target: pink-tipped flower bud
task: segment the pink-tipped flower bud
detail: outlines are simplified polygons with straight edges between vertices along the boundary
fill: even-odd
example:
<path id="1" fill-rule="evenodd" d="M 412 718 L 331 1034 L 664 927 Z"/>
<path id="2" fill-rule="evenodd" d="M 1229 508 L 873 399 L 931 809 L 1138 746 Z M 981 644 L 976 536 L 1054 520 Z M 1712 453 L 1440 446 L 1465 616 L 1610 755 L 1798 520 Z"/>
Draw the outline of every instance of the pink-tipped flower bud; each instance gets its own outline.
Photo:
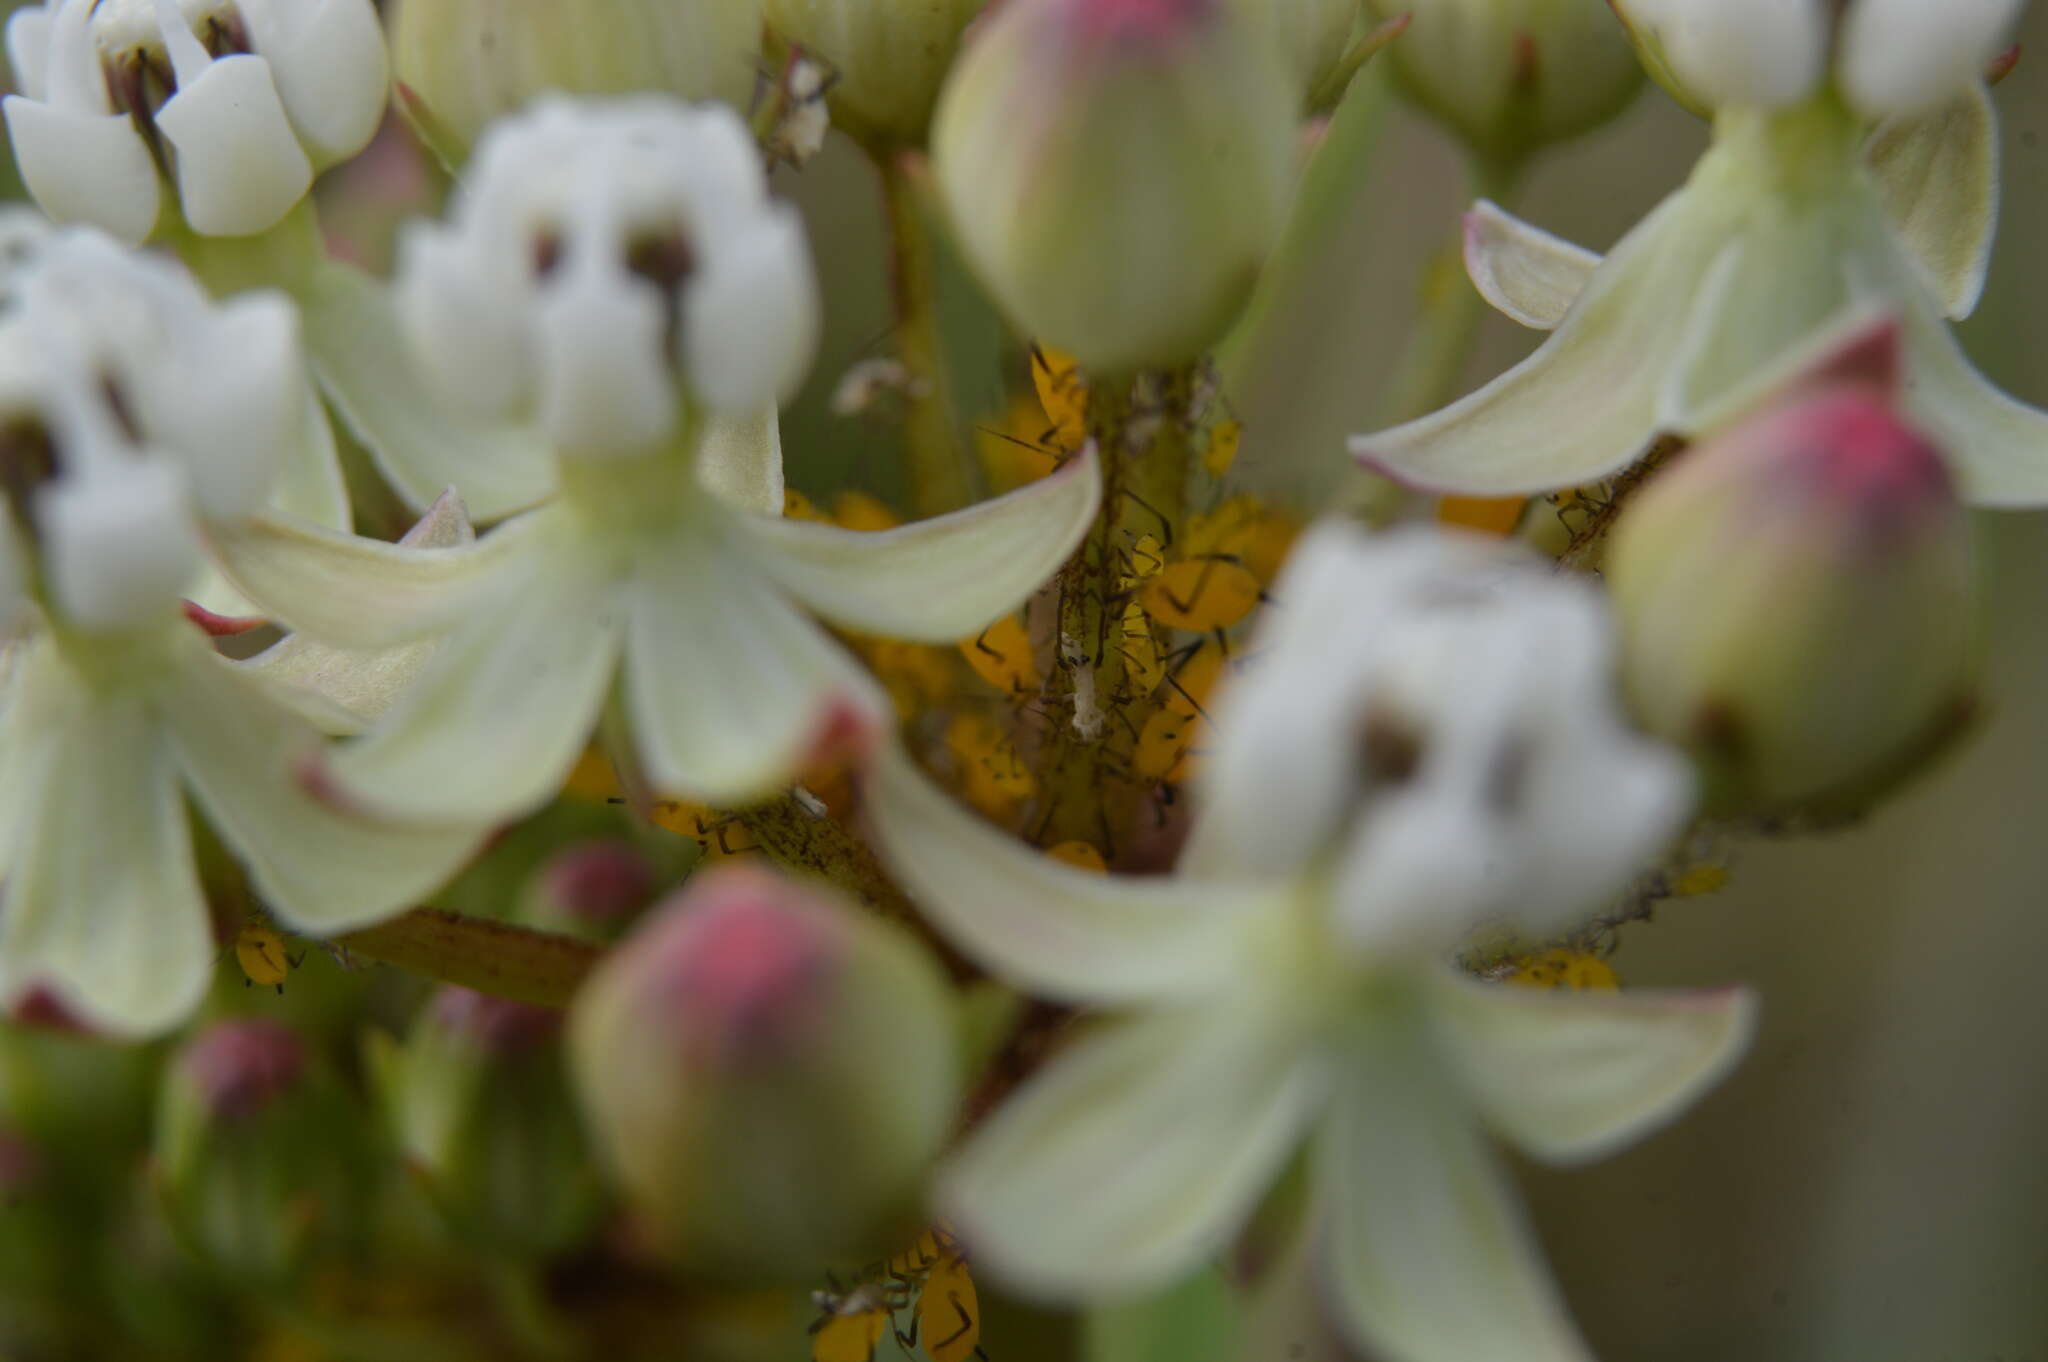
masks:
<path id="1" fill-rule="evenodd" d="M 535 875 L 524 891 L 519 917 L 529 925 L 604 941 L 614 940 L 629 927 L 654 896 L 660 884 L 649 858 L 631 843 L 620 839 L 594 839 L 569 846 L 551 858 Z"/>
<path id="2" fill-rule="evenodd" d="M 1721 811 L 1861 806 L 1958 732 L 1974 693 L 1976 584 L 1968 522 L 1941 454 L 1897 414 L 1885 389 L 1854 381 L 1811 386 L 1691 450 L 1642 491 L 1617 522 L 1605 567 L 1623 629 L 1626 687 L 1637 713 L 1649 729 L 1689 750 L 1701 766 L 1707 802 Z"/>
<path id="3" fill-rule="evenodd" d="M 560 1012 L 451 986 L 434 993 L 401 1046 L 387 1041 L 370 1052 L 393 1132 L 404 1156 L 457 1236 L 482 1251 L 517 1260 L 537 1260 L 572 1249 L 592 1229 L 605 1201 L 568 1089 Z"/>
<path id="4" fill-rule="evenodd" d="M 166 1070 L 159 1103 L 154 1148 L 155 1171 L 166 1214 L 186 1247 L 216 1270 L 269 1283 L 287 1279 L 312 1258 L 352 1236 L 364 1205 L 368 1164 L 359 1138 L 363 1119 L 294 1030 L 268 1019 L 240 1018 L 214 1024 L 190 1039 Z"/>
<path id="5" fill-rule="evenodd" d="M 1290 198 L 1299 89 L 1284 71 L 1278 48 L 1226 0 L 1009 0 L 977 26 L 941 93 L 931 135 L 939 188 L 968 261 L 1019 329 L 1102 374 L 1185 363 L 1212 346 L 1240 310 L 1278 233 Z"/>
<path id="6" fill-rule="evenodd" d="M 704 872 L 605 960 L 571 1012 L 571 1056 L 585 1114 L 614 1174 L 665 1249 L 690 1271 L 728 1279 L 806 1279 L 826 1263 L 879 1258 L 916 1218 L 924 1176 L 950 1125 L 958 1094 L 956 1017 L 935 962 L 899 929 L 861 912 L 828 891 L 749 866 L 726 866 Z"/>

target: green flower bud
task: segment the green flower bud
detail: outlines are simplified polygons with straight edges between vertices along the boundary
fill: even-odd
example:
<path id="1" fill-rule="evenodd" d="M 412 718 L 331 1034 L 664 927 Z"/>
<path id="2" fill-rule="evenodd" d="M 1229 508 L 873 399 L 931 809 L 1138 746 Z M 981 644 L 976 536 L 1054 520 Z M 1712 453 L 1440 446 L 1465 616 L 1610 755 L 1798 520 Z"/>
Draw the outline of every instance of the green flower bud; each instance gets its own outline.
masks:
<path id="1" fill-rule="evenodd" d="M 428 1001 L 402 1048 L 389 1048 L 378 1057 L 379 1078 L 398 1145 L 455 1232 L 482 1250 L 515 1260 L 540 1259 L 572 1248 L 591 1230 L 605 1202 L 569 1093 L 561 1042 L 562 1013 L 448 986 Z"/>
<path id="2" fill-rule="evenodd" d="M 571 1010 L 572 1068 L 597 1144 L 659 1243 L 689 1271 L 729 1279 L 809 1280 L 829 1262 L 873 1260 L 896 1248 L 916 1222 L 923 1178 L 953 1119 L 958 1091 L 955 1016 L 935 963 L 896 927 L 857 911 L 825 891 L 736 864 L 700 873 L 681 895 L 656 912 L 601 965 Z"/>
<path id="3" fill-rule="evenodd" d="M 1213 344 L 1240 310 L 1281 225 L 1291 193 L 1294 125 L 1300 96 L 1272 45 L 1254 34 L 1225 0 L 1010 0 L 978 26 L 941 94 L 933 128 L 934 163 L 940 190 L 969 263 L 1018 328 L 1101 374 L 1186 363 Z"/>
<path id="4" fill-rule="evenodd" d="M 1359 11 L 1359 0 L 1230 0 L 1250 27 L 1266 31 L 1279 47 L 1281 58 L 1304 102 L 1310 99 L 1327 84 L 1348 48 Z"/>
<path id="5" fill-rule="evenodd" d="M 1378 21 L 1411 12 L 1410 27 L 1386 50 L 1401 88 L 1413 102 L 1448 125 L 1482 160 L 1509 167 L 1547 146 L 1599 127 L 1624 109 L 1642 86 L 1643 72 L 1627 36 L 1605 0 L 1364 0 L 1366 12 Z"/>
<path id="6" fill-rule="evenodd" d="M 1895 416 L 1883 394 L 1859 384 L 1816 389 L 1692 449 L 1641 491 L 1619 517 L 1604 565 L 1622 626 L 1625 687 L 1643 724 L 1695 755 L 1708 805 L 1717 811 L 1860 808 L 1956 732 L 1971 702 L 1975 669 L 1975 582 L 1968 522 L 1941 455 Z"/>
<path id="7" fill-rule="evenodd" d="M 543 90 L 588 95 L 659 91 L 694 100 L 721 100 L 744 110 L 751 96 L 760 47 L 761 0 L 416 0 L 401 0 L 393 25 L 392 58 L 402 104 L 443 156 L 463 156 L 487 122 L 521 107 Z"/>
<path id="8" fill-rule="evenodd" d="M 767 21 L 776 34 L 827 64 L 837 75 L 827 98 L 836 123 L 869 144 L 922 144 L 940 86 L 951 64 L 963 30 L 979 11 L 984 0 L 765 0 Z"/>
<path id="9" fill-rule="evenodd" d="M 171 1062 L 160 1095 L 154 1153 L 156 1181 L 168 1219 L 189 1251 L 222 1274 L 263 1282 L 287 1280 L 318 1253 L 352 1238 L 360 1227 L 370 1167 L 356 1138 L 363 1116 L 309 1052 L 301 1035 L 278 1023 L 253 1017 L 216 1023 L 190 1040 Z"/>

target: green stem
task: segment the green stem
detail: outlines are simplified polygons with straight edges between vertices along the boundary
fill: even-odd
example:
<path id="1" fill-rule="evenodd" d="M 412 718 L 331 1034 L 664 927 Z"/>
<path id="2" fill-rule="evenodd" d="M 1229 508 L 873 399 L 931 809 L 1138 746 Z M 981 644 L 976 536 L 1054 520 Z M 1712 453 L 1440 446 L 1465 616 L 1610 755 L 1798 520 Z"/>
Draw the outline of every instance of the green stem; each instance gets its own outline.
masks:
<path id="1" fill-rule="evenodd" d="M 905 423 L 911 507 L 922 518 L 957 509 L 977 498 L 957 418 L 939 318 L 936 242 L 930 232 L 916 179 L 899 154 L 877 156 L 889 232 L 892 290 L 895 308 L 897 357 L 910 376 Z"/>
<path id="2" fill-rule="evenodd" d="M 484 993 L 548 1007 L 565 1007 L 602 954 L 602 947 L 576 938 L 433 909 L 413 909 L 387 922 L 336 937 L 334 943 L 364 957 Z"/>
<path id="3" fill-rule="evenodd" d="M 487 1275 L 499 1318 L 522 1355 L 538 1359 L 562 1359 L 577 1355 L 578 1339 L 573 1327 L 547 1296 L 537 1266 L 528 1262 L 507 1260 L 489 1265 Z"/>

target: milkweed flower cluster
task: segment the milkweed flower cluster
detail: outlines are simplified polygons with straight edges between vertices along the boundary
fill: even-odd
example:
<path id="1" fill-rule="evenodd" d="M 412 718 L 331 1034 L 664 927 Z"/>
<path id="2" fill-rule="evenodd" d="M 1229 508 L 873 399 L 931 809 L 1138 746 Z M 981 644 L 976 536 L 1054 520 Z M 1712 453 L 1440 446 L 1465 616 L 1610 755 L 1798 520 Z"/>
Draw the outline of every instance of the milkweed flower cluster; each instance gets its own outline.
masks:
<path id="1" fill-rule="evenodd" d="M 9 140 L 35 202 L 0 219 L 0 997 L 0 1182 L 68 1275 L 0 1259 L 0 1351 L 40 1355 L 272 1355 L 288 1330 L 412 1357 L 594 1351 L 871 1362 L 893 1345 L 940 1362 L 1015 1355 L 981 1308 L 1086 1310 L 1092 1362 L 1168 1355 L 1191 1289 L 1221 1321 L 1192 1362 L 1230 1362 L 1251 1313 L 1390 1362 L 1590 1359 L 1494 1147 L 1577 1165 L 1677 1121 L 1741 1061 L 1761 1002 L 1748 988 L 1632 989 L 1607 957 L 1656 902 L 1717 887 L 1724 843 L 1867 811 L 1953 746 L 1982 700 L 1972 508 L 2048 501 L 2048 418 L 1983 381 L 1949 329 L 1984 292 L 1997 208 L 1995 104 L 2013 0 L 1515 0 L 1011 0 L 985 15 L 973 0 L 559 0 L 42 0 L 9 21 Z M 1411 401 L 1457 375 L 1401 382 L 1400 424 L 1318 452 L 1265 437 L 1242 376 L 1360 169 L 1382 78 L 1452 131 L 1484 191 L 1506 196 L 1550 145 L 1607 122 L 1652 81 L 1713 125 L 1691 176 L 1602 259 L 1479 200 L 1458 241 L 1471 289 L 1425 289 L 1412 367 L 1456 362 L 1480 300 L 1551 336 L 1524 362 L 1460 401 Z M 848 249 L 809 175 L 817 162 L 867 160 L 881 182 L 893 323 L 838 375 Z M 323 198 L 376 199 L 382 160 L 451 172 L 443 203 L 389 229 L 388 271 L 347 264 L 318 223 Z M 1361 460 L 1417 492 L 1379 517 L 1283 489 Z M 168 1057 L 56 1049 L 48 1025 L 127 1042 L 183 1034 Z M 110 1186 L 150 1124 L 147 1207 Z M 855 420 L 882 429 L 896 463 L 838 456 Z M 152 1293 L 108 1244 L 192 1285 Z M 118 1311 L 65 1281 L 118 1282 Z"/>

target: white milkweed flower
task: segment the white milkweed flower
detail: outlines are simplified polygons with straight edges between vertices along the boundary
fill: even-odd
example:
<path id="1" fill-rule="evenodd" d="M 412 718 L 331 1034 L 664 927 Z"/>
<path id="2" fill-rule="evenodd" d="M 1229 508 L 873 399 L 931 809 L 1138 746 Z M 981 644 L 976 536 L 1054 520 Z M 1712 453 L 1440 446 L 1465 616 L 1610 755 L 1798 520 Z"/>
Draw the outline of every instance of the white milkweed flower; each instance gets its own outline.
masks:
<path id="1" fill-rule="evenodd" d="M 1395 1362 L 1587 1359 L 1484 1138 L 1485 1128 L 1541 1159 L 1568 1163 L 1606 1154 L 1674 1115 L 1731 1067 L 1751 1030 L 1752 1000 L 1742 992 L 1553 995 L 1480 982 L 1453 969 L 1449 954 L 1473 927 L 1502 919 L 1542 935 L 1598 907 L 1675 831 L 1690 806 L 1683 761 L 1623 729 L 1612 693 L 1610 632 L 1597 595 L 1489 542 L 1429 529 L 1370 536 L 1334 522 L 1309 532 L 1280 580 L 1262 660 L 1221 699 L 1195 830 L 1176 872 L 1157 878 L 1106 878 L 1036 854 L 962 811 L 898 754 L 880 765 L 867 801 L 884 855 L 929 915 L 993 971 L 1038 994 L 1123 1013 L 1064 1054 L 971 1137 L 938 1182 L 939 1204 L 984 1266 L 1034 1293 L 1080 1299 L 1162 1286 L 1223 1248 L 1303 1141 L 1310 1140 L 1322 1280 L 1347 1333 L 1366 1353 Z"/>
<path id="2" fill-rule="evenodd" d="M 817 322 L 810 267 L 795 217 L 768 198 L 760 163 L 735 113 L 648 97 L 620 102 L 547 100 L 486 134 L 449 225 L 417 229 L 406 239 L 397 290 L 423 366 L 469 405 L 540 429 L 552 448 L 551 497 L 467 548 L 415 552 L 268 516 L 220 536 L 219 546 L 240 586 L 308 635 L 342 646 L 377 647 L 450 632 L 421 683 L 372 733 L 335 753 L 329 776 L 337 793 L 369 812 L 428 823 L 505 816 L 543 803 L 568 775 L 616 684 L 649 782 L 664 791 L 728 806 L 770 794 L 815 754 L 862 741 L 885 723 L 890 708 L 868 676 L 796 604 L 854 630 L 944 642 L 972 634 L 1045 581 L 1087 529 L 1101 495 L 1092 455 L 1008 497 L 881 534 L 785 520 L 774 402 L 801 377 Z"/>
<path id="3" fill-rule="evenodd" d="M 273 493 L 310 404 L 291 306 L 279 295 L 253 292 L 216 306 L 171 262 L 129 252 L 90 228 L 57 232 L 9 282 L 12 300 L 0 315 L 0 482 L 6 583 L 29 630 L 13 645 L 7 706 L 0 720 L 0 1003 L 12 1005 L 39 990 L 90 1026 L 134 1036 L 175 1026 L 197 1003 L 210 979 L 215 942 L 184 810 L 188 796 L 281 920 L 310 933 L 345 931 L 400 911 L 466 860 L 485 829 L 402 831 L 351 823 L 300 786 L 292 768 L 356 718 L 319 691 L 320 674 L 222 658 L 180 610 L 180 595 L 200 579 L 204 523 L 250 515 Z"/>
<path id="4" fill-rule="evenodd" d="M 5 99 L 5 117 L 28 191 L 54 219 L 91 222 L 132 244 L 146 240 L 160 220 L 159 168 L 171 177 L 184 224 L 203 235 L 246 236 L 274 227 L 304 196 L 317 170 L 355 155 L 373 136 L 387 101 L 388 67 L 382 32 L 372 0 L 48 0 L 15 13 L 6 29 L 6 48 L 19 93 Z"/>
<path id="5" fill-rule="evenodd" d="M 1845 74 L 1833 85 L 1778 81 L 1762 68 L 1789 50 L 1787 37 L 1729 63 L 1771 89 L 1729 90 L 1714 119 L 1714 141 L 1687 181 L 1601 259 L 1480 203 L 1467 221 L 1467 268 L 1487 298 L 1518 321 L 1556 331 L 1526 361 L 1442 411 L 1350 442 L 1359 459 L 1422 487 L 1482 494 L 1537 491 L 1592 482 L 1632 462 L 1660 432 L 1691 437 L 1714 427 L 1807 364 L 1846 317 L 1888 312 L 1900 321 L 1906 358 L 1906 414 L 1950 454 L 1964 498 L 1980 506 L 2023 506 L 2048 502 L 2048 415 L 1997 390 L 1972 366 L 1945 321 L 1970 314 L 1983 290 L 1997 211 L 1997 124 L 1980 68 L 2011 5 L 1856 0 L 1842 21 L 1838 59 L 1853 66 L 1860 43 L 1883 41 L 1886 59 L 1914 66 L 1913 98 L 1863 100 Z M 1628 11 L 1674 15 L 1669 21 L 1745 43 L 1804 14 L 1812 0 L 1697 5 L 1670 0 Z M 1966 60 L 1952 60 L 1958 30 L 1971 36 Z M 1865 115 L 1899 110 L 1871 133 Z"/>

